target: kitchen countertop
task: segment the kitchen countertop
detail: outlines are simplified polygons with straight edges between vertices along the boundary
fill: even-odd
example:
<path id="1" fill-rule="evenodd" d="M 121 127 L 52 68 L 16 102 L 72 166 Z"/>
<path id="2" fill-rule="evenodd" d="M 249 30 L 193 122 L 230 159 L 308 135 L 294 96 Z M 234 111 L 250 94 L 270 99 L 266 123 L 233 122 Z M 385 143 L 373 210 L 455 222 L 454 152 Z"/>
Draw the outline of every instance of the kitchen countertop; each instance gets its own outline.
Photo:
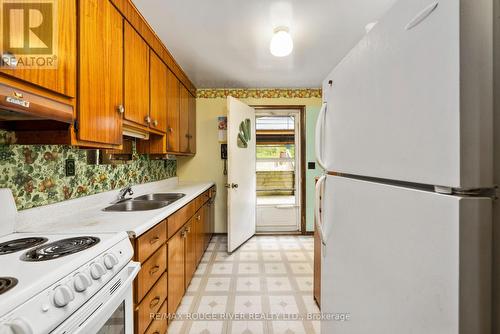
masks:
<path id="1" fill-rule="evenodd" d="M 150 193 L 174 192 L 187 194 L 183 198 L 163 208 L 147 211 L 123 212 L 107 212 L 101 211 L 117 198 L 118 190 L 111 191 L 53 204 L 26 210 L 19 211 L 16 220 L 16 232 L 47 233 L 97 233 L 126 231 L 131 237 L 137 237 L 145 232 L 194 199 L 215 184 L 211 182 L 178 182 L 177 177 L 165 180 L 138 185 L 132 187 L 134 193 L 133 198 Z"/>

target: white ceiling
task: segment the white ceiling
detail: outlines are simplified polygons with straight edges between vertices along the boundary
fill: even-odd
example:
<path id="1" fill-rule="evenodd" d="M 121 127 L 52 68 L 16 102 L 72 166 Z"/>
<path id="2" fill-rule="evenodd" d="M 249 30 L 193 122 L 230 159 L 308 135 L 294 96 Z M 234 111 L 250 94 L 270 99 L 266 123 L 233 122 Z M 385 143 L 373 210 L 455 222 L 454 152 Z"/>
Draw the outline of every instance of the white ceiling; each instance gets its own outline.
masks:
<path id="1" fill-rule="evenodd" d="M 285 87 L 320 87 L 323 79 L 347 53 L 364 36 L 366 24 L 375 21 L 384 14 L 396 0 L 285 0 L 281 1 L 263 0 L 132 0 L 165 44 L 176 60 L 198 88 L 235 88 L 260 87 L 264 88 Z M 273 57 L 268 50 L 274 27 L 287 25 L 294 41 L 294 50 L 290 56 L 282 58 Z"/>

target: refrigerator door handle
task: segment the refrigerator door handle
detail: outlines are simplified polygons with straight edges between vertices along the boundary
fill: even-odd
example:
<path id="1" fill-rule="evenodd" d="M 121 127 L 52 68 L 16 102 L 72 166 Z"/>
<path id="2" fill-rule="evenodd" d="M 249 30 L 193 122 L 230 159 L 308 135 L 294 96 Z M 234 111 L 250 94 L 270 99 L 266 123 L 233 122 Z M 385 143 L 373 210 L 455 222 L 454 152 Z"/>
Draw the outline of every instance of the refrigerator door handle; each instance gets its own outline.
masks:
<path id="1" fill-rule="evenodd" d="M 322 157 L 323 125 L 323 124 L 327 109 L 327 104 L 328 103 L 324 102 L 319 113 L 316 124 L 315 133 L 315 151 L 316 159 L 318 164 L 321 168 L 326 170 L 327 169 Z"/>
<path id="2" fill-rule="evenodd" d="M 315 227 L 320 237 L 321 242 L 323 245 L 323 247 L 326 246 L 327 240 L 326 236 L 324 232 L 322 219 L 320 210 L 321 204 L 321 193 L 322 187 L 327 177 L 326 175 L 322 175 L 316 184 L 315 193 Z"/>

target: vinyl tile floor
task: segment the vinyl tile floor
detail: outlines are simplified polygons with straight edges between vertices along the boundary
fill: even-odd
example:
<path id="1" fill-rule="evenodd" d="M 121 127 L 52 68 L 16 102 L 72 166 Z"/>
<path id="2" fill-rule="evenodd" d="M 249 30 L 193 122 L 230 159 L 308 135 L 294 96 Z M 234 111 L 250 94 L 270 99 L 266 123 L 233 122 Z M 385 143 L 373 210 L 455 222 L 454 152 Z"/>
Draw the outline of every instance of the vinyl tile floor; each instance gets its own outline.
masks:
<path id="1" fill-rule="evenodd" d="M 223 236 L 214 236 L 192 280 L 177 312 L 179 317 L 171 323 L 168 330 L 168 334 L 300 334 L 315 334 L 320 332 L 320 322 L 308 320 L 308 315 L 318 314 L 319 310 L 312 296 L 313 286 L 313 238 L 308 236 L 255 236 L 232 254 L 227 254 L 227 238 Z M 207 316 L 215 315 L 215 319 L 207 320 Z"/>

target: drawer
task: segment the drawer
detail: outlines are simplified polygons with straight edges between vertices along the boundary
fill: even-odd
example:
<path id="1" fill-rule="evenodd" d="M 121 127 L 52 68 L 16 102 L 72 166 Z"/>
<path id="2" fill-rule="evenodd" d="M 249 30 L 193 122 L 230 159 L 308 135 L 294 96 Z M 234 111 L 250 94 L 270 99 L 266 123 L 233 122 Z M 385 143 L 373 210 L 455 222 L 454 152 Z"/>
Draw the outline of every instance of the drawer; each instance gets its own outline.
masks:
<path id="1" fill-rule="evenodd" d="M 135 291 L 136 295 L 135 301 L 140 302 L 158 279 L 162 276 L 166 269 L 167 261 L 167 247 L 168 246 L 164 245 L 156 251 L 145 263 L 143 263 L 140 271 L 136 279 L 136 287 Z"/>
<path id="2" fill-rule="evenodd" d="M 210 197 L 209 192 L 209 190 L 206 191 L 200 195 L 195 199 L 196 203 L 196 207 L 195 211 L 197 211 L 208 201 Z"/>
<path id="3" fill-rule="evenodd" d="M 163 221 L 154 227 L 138 238 L 136 242 L 136 260 L 142 263 L 166 242 L 166 225 L 165 221 Z"/>
<path id="4" fill-rule="evenodd" d="M 151 317 L 151 313 L 155 313 L 159 312 L 160 308 L 167 297 L 167 275 L 168 274 L 164 273 L 158 282 L 154 286 L 147 294 L 139 305 L 137 306 L 135 319 L 138 333 L 144 333 L 153 319 Z"/>
<path id="5" fill-rule="evenodd" d="M 167 313 L 167 301 L 165 301 L 162 305 L 158 313 L 161 317 L 162 318 L 154 319 L 152 322 L 145 332 L 145 334 L 165 334 L 167 331 L 168 322 Z"/>
<path id="6" fill-rule="evenodd" d="M 168 240 L 172 236 L 192 217 L 196 211 L 196 200 L 194 200 L 189 203 L 167 218 L 167 222 Z"/>

